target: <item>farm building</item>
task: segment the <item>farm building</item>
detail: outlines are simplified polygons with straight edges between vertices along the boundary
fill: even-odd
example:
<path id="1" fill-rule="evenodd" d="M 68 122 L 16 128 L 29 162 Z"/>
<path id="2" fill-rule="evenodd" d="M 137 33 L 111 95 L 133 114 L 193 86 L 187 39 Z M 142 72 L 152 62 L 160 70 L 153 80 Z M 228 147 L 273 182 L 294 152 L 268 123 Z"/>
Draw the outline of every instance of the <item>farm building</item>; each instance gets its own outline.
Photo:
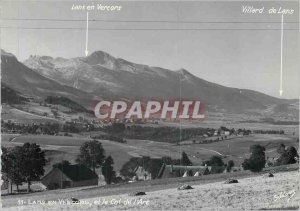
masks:
<path id="1" fill-rule="evenodd" d="M 68 164 L 66 165 L 57 165 L 53 166 L 53 169 L 41 179 L 42 184 L 46 186 L 49 189 L 67 188 L 85 186 L 98 185 L 98 175 L 84 165 L 76 164 L 74 165 Z"/>
<path id="2" fill-rule="evenodd" d="M 211 167 L 209 166 L 187 166 L 173 165 L 169 165 L 163 164 L 157 176 L 157 178 L 168 178 L 179 177 L 196 176 L 200 176 L 209 174 L 211 170 Z"/>

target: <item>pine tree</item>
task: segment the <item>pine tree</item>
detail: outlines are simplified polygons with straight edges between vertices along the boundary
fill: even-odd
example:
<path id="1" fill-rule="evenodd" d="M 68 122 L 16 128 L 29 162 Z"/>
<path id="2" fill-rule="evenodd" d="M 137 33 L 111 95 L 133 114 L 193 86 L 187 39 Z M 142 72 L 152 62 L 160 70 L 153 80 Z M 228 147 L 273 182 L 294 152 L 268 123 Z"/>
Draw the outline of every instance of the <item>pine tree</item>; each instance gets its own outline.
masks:
<path id="1" fill-rule="evenodd" d="M 229 160 L 227 164 L 226 170 L 228 171 L 226 172 L 230 172 L 232 168 L 234 165 L 234 161 L 233 160 Z"/>
<path id="2" fill-rule="evenodd" d="M 192 165 L 192 163 L 185 152 L 182 152 L 181 161 L 181 165 L 186 165 L 184 166 Z"/>
<path id="3" fill-rule="evenodd" d="M 113 166 L 111 166 L 115 163 L 114 162 L 111 156 L 108 156 L 105 160 L 103 165 L 102 168 L 102 173 L 105 178 L 106 183 L 109 184 L 110 184 L 115 181 L 116 177 L 116 173 L 113 169 Z"/>

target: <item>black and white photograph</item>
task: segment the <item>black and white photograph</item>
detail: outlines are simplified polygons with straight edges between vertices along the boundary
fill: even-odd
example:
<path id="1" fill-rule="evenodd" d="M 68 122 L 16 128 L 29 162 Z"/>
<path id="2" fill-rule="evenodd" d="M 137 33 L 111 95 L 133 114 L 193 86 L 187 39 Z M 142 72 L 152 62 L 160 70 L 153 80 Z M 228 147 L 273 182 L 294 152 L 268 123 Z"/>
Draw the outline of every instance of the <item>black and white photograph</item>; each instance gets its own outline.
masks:
<path id="1" fill-rule="evenodd" d="M 299 210 L 299 73 L 300 67 L 299 0 L 284 1 L 270 0 L 245 1 L 241 0 L 181 0 L 1 0 L 0 4 L 1 100 L 1 210 L 13 211 L 20 210 L 195 210 Z"/>

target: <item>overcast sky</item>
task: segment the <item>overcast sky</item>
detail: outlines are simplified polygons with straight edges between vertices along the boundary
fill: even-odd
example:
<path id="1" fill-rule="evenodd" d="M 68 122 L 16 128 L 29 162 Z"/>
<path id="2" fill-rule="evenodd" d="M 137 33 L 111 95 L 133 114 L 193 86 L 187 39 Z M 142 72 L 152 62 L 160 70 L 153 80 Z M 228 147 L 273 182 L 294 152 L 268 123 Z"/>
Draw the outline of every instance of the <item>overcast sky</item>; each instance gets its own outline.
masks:
<path id="1" fill-rule="evenodd" d="M 242 14 L 242 5 L 247 5 L 259 8 L 265 6 L 265 11 L 273 7 L 278 8 L 294 9 L 294 15 L 284 15 L 284 29 L 299 29 L 298 2 L 292 2 L 200 2 L 157 2 L 79 1 L 21 1 L 3 1 L 2 6 L 2 19 L 55 19 L 60 21 L 39 20 L 2 20 L 1 48 L 16 55 L 21 62 L 31 55 L 43 55 L 68 58 L 84 56 L 85 42 L 86 11 L 71 11 L 72 3 L 90 3 L 106 5 L 122 5 L 122 11 L 107 12 L 89 11 L 89 19 L 89 52 L 100 50 L 105 51 L 114 56 L 134 62 L 176 70 L 184 68 L 200 78 L 226 86 L 256 90 L 274 96 L 279 97 L 280 67 L 280 30 L 272 30 L 281 28 L 281 14 Z M 299 30 L 284 30 L 283 49 L 283 97 L 288 98 L 298 98 L 299 44 Z M 109 20 L 107 22 L 92 20 Z"/>

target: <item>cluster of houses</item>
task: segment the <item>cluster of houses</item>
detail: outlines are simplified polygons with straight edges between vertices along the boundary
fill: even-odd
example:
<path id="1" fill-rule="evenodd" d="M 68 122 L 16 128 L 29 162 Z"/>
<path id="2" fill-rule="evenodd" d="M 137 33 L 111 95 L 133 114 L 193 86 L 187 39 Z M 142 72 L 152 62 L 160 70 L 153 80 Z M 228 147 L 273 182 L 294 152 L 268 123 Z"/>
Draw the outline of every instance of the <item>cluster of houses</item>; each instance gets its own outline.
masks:
<path id="1" fill-rule="evenodd" d="M 71 165 L 62 165 L 54 166 L 45 176 L 41 178 L 41 182 L 48 190 L 55 189 L 69 188 L 74 187 L 89 186 L 93 186 L 98 185 L 101 183 L 105 184 L 103 175 L 99 172 L 94 172 L 84 165 L 77 164 Z M 177 177 L 200 176 L 209 174 L 211 170 L 212 166 L 191 166 L 169 165 L 163 164 L 156 178 L 157 179 L 172 178 Z M 146 170 L 141 166 L 137 166 L 134 171 L 135 175 L 130 182 L 140 181 L 151 180 L 152 177 L 150 172 Z"/>
<path id="2" fill-rule="evenodd" d="M 45 176 L 41 178 L 41 182 L 48 190 L 70 188 L 76 187 L 91 186 L 105 185 L 105 180 L 103 176 L 99 170 L 95 172 L 90 169 L 84 165 L 78 164 L 71 164 L 67 165 L 54 165 L 52 169 Z M 155 177 L 155 179 L 163 179 L 179 177 L 197 177 L 210 174 L 212 170 L 213 166 L 201 165 L 194 166 L 174 165 L 169 165 L 163 164 L 160 169 L 158 173 Z M 142 181 L 151 180 L 152 176 L 150 172 L 146 170 L 141 166 L 137 166 L 134 170 L 134 174 L 135 174 L 129 182 Z M 267 158 L 266 167 L 274 166 L 273 165 L 277 158 Z M 241 171 L 244 169 L 240 166 L 235 166 L 231 168 L 231 172 Z M 226 169 L 224 169 L 224 173 L 228 173 Z M 2 184 L 2 189 L 4 186 L 6 184 Z"/>
<path id="3" fill-rule="evenodd" d="M 48 189 L 57 189 L 74 187 L 89 186 L 103 185 L 105 184 L 103 175 L 99 172 L 94 172 L 90 169 L 84 165 L 78 164 L 70 164 L 68 165 L 61 165 L 55 166 L 41 179 L 41 183 Z M 196 177 L 210 174 L 214 167 L 205 165 L 190 166 L 178 165 L 171 165 L 163 164 L 160 169 L 158 173 L 155 177 L 155 179 L 162 179 L 178 177 Z M 151 173 L 141 166 L 137 166 L 134 170 L 135 176 L 128 182 L 142 181 L 151 180 L 152 176 Z M 267 157 L 265 167 L 272 167 L 276 162 L 276 158 L 271 158 Z M 231 172 L 243 171 L 243 166 L 233 166 L 230 171 Z M 223 173 L 228 173 L 225 168 Z"/>
<path id="4" fill-rule="evenodd" d="M 228 136 L 233 135 L 238 136 L 242 136 L 251 134 L 252 132 L 251 130 L 241 129 L 236 129 L 238 130 L 232 129 L 228 129 L 224 127 L 219 128 L 221 129 L 216 129 L 210 132 L 210 131 L 204 134 L 203 137 L 220 136 Z"/>

